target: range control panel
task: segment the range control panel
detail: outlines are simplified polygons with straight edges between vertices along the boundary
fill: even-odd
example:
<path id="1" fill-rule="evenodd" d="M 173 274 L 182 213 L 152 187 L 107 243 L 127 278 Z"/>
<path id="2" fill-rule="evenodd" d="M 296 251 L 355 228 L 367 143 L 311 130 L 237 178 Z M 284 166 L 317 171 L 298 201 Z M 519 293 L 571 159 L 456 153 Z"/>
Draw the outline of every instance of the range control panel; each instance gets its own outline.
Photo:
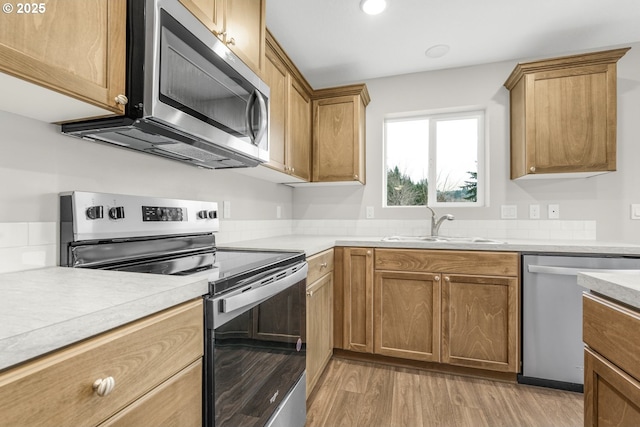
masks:
<path id="1" fill-rule="evenodd" d="M 206 232 L 218 232 L 219 224 L 216 202 L 188 200 L 88 192 L 74 192 L 61 194 L 61 221 L 72 225 L 75 241 L 107 238 L 186 234 Z"/>
<path id="2" fill-rule="evenodd" d="M 147 221 L 182 221 L 186 220 L 187 216 L 186 212 L 186 208 L 180 207 L 164 207 L 146 206 L 142 206 L 142 220 L 146 222 Z"/>

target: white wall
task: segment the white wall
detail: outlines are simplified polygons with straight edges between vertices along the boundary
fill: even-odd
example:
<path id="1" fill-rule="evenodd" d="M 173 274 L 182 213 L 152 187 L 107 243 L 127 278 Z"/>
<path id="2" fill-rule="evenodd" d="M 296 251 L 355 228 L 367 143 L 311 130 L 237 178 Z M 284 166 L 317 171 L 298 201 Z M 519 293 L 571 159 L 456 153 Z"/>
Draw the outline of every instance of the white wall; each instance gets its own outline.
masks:
<path id="1" fill-rule="evenodd" d="M 58 192 L 75 190 L 106 192 L 216 201 L 220 204 L 224 200 L 231 201 L 231 220 L 276 219 L 276 206 L 281 206 L 283 219 L 290 219 L 292 214 L 292 188 L 252 178 L 231 170 L 205 170 L 154 156 L 82 140 L 60 134 L 59 126 L 0 111 L 0 223 L 13 222 L 46 222 L 58 220 Z"/>
<path id="2" fill-rule="evenodd" d="M 232 171 L 203 170 L 161 158 L 72 138 L 59 134 L 59 126 L 0 111 L 0 223 L 54 223 L 58 221 L 57 198 L 58 192 L 73 190 L 97 191 L 222 201 L 230 200 L 232 204 L 232 219 L 221 225 L 223 234 L 232 229 L 245 229 L 244 220 L 260 227 L 259 221 L 276 219 L 276 206 L 282 207 L 283 230 L 291 227 L 289 219 L 304 220 L 364 220 L 366 206 L 374 206 L 376 219 L 401 220 L 427 220 L 424 208 L 382 208 L 382 124 L 385 114 L 463 106 L 482 106 L 486 108 L 489 130 L 490 199 L 488 207 L 448 209 L 460 220 L 499 220 L 501 204 L 517 204 L 519 217 L 526 220 L 530 203 L 542 204 L 542 221 L 546 221 L 546 204 L 560 204 L 561 220 L 597 223 L 597 239 L 640 243 L 640 221 L 629 220 L 630 203 L 640 203 L 640 143 L 640 43 L 632 43 L 632 49 L 618 62 L 618 171 L 587 179 L 536 181 L 509 181 L 509 147 L 508 92 L 502 85 L 518 61 L 512 61 L 465 68 L 398 76 L 367 81 L 372 100 L 367 110 L 367 186 L 292 188 L 260 180 Z"/>
<path id="3" fill-rule="evenodd" d="M 391 113 L 432 110 L 464 106 L 480 106 L 486 108 L 489 134 L 489 205 L 481 208 L 454 208 L 445 210 L 464 220 L 496 220 L 500 218 L 500 204 L 517 204 L 519 219 L 528 219 L 529 204 L 540 204 L 542 209 L 541 221 L 546 221 L 546 207 L 551 203 L 560 205 L 561 220 L 582 220 L 597 221 L 597 239 L 625 241 L 640 243 L 640 221 L 630 221 L 630 203 L 640 203 L 640 86 L 640 43 L 630 43 L 632 48 L 618 63 L 618 144 L 617 171 L 586 179 L 515 181 L 509 180 L 509 91 L 502 86 L 518 60 L 471 67 L 382 78 L 366 81 L 372 99 L 367 109 L 367 185 L 356 187 L 295 188 L 293 218 L 306 220 L 317 219 L 364 219 L 366 206 L 374 206 L 377 219 L 402 219 L 411 220 L 428 218 L 424 208 L 382 208 L 383 161 L 382 156 L 383 118 Z"/>

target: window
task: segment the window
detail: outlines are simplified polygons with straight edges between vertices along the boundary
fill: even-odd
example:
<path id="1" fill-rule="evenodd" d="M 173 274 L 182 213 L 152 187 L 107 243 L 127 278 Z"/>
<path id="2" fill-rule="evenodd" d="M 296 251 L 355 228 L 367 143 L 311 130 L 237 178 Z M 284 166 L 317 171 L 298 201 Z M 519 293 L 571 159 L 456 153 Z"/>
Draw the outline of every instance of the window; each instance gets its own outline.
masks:
<path id="1" fill-rule="evenodd" d="M 484 190 L 484 111 L 464 111 L 462 112 L 417 115 L 389 118 L 384 121 L 385 165 L 386 173 L 385 198 L 386 206 L 422 206 L 426 204 L 430 206 L 483 206 Z"/>

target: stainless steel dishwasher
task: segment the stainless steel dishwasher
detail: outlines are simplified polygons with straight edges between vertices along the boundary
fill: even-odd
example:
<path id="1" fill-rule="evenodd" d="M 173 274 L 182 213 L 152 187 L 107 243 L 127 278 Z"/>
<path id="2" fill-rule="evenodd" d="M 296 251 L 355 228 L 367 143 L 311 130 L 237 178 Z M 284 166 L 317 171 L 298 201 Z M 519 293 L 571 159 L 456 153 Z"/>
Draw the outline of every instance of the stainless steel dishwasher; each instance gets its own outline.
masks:
<path id="1" fill-rule="evenodd" d="M 584 380 L 584 363 L 582 333 L 582 306 L 581 295 L 585 289 L 577 284 L 577 273 L 589 271 L 624 271 L 630 274 L 640 274 L 640 258 L 573 256 L 523 255 L 522 296 L 522 372 L 518 377 L 518 382 L 522 383 L 576 391 L 582 391 Z"/>

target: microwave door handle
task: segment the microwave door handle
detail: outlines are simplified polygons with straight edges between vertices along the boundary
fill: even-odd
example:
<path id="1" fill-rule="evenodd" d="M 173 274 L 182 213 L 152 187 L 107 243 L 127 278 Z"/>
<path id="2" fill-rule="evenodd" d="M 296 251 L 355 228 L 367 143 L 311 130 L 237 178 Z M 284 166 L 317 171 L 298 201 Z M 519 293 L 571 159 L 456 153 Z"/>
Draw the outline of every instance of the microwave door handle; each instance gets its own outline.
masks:
<path id="1" fill-rule="evenodd" d="M 266 132 L 268 127 L 268 123 L 267 110 L 266 102 L 263 95 L 259 92 L 255 90 L 256 98 L 257 98 L 260 110 L 260 126 L 256 136 L 255 135 L 254 144 L 258 145 L 261 140 Z"/>
<path id="2" fill-rule="evenodd" d="M 250 95 L 247 101 L 245 113 L 245 121 L 247 129 L 247 133 L 252 143 L 255 144 L 256 135 L 253 131 L 253 123 L 252 116 L 253 108 L 255 104 L 257 96 L 255 89 Z"/>

